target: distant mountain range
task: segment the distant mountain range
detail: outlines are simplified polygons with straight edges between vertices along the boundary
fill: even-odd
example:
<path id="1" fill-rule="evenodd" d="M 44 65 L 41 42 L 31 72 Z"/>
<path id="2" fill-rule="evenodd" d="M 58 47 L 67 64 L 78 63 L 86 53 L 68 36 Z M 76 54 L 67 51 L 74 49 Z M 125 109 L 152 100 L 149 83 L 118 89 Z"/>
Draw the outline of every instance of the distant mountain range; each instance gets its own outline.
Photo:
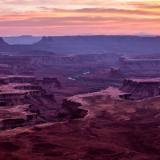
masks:
<path id="1" fill-rule="evenodd" d="M 4 47 L 4 42 L 0 41 L 0 43 L 3 43 L 3 49 L 1 46 L 0 50 L 3 51 L 9 50 L 16 51 L 38 50 L 45 51 L 49 51 L 60 54 L 92 54 L 113 53 L 125 55 L 135 55 L 160 54 L 160 37 L 151 37 L 129 36 L 67 36 L 57 37 L 52 36 L 50 37 L 42 37 L 42 39 L 39 37 L 28 37 L 27 43 L 19 45 L 5 45 Z M 20 36 L 22 37 L 14 37 L 16 44 L 20 38 L 24 43 L 26 38 L 25 36 Z M 35 41 L 35 43 L 33 44 L 29 44 L 28 39 L 32 39 L 31 42 Z M 8 42 L 6 38 L 3 39 Z"/>

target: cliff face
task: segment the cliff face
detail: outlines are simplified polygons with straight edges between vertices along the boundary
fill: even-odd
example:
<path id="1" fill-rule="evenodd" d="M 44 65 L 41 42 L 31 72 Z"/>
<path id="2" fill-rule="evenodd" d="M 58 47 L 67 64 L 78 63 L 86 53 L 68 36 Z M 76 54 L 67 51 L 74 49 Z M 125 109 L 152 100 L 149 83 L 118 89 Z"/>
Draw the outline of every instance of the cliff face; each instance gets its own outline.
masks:
<path id="1" fill-rule="evenodd" d="M 156 77 L 160 76 L 160 59 L 147 58 L 145 59 L 133 59 L 121 58 L 120 61 L 120 70 L 124 75 L 129 76 L 137 76 L 152 77 Z"/>
<path id="2" fill-rule="evenodd" d="M 60 118 L 65 119 L 76 119 L 83 118 L 87 115 L 88 111 L 84 109 L 81 108 L 81 106 L 82 104 L 78 102 L 71 101 L 71 100 L 66 99 L 63 101 L 62 108 L 62 109 L 59 115 Z"/>
<path id="3" fill-rule="evenodd" d="M 85 118 L 75 119 L 71 119 L 67 121 L 54 123 L 48 123 L 26 128 L 26 127 L 19 128 L 12 130 L 4 131 L 0 132 L 0 159 L 24 159 L 28 160 L 32 159 L 37 160 L 42 160 L 46 159 L 51 160 L 55 159 L 60 160 L 75 160 L 79 159 L 88 160 L 143 160 L 160 160 L 160 130 L 159 126 L 160 118 L 160 97 L 138 101 L 129 101 L 113 99 L 104 91 L 98 92 L 71 97 L 64 102 L 64 107 L 72 111 L 70 114 L 78 112 L 76 107 L 86 109 L 88 112 Z"/>
<path id="4" fill-rule="evenodd" d="M 1 77 L 0 80 L 0 130 L 14 128 L 21 126 L 32 124 L 34 124 L 47 121 L 53 121 L 57 118 L 58 110 L 58 109 L 53 91 L 55 86 L 56 88 L 57 86 L 57 79 L 53 78 L 45 78 L 41 80 L 37 80 L 35 77 L 29 76 L 8 76 L 4 77 Z M 47 81 L 47 87 L 46 86 L 45 84 Z M 50 88 L 50 91 L 46 88 Z"/>
<path id="5" fill-rule="evenodd" d="M 51 160 L 55 159 L 64 160 L 73 160 L 78 159 L 91 160 L 104 160 L 127 159 L 138 160 L 142 159 L 149 160 L 160 160 L 160 129 L 159 125 L 160 119 L 160 97 L 156 97 L 134 101 L 117 98 L 118 96 L 123 94 L 125 92 L 121 92 L 117 89 L 110 88 L 102 91 L 91 93 L 76 95 L 68 98 L 64 100 L 58 120 L 65 120 L 63 121 L 57 121 L 53 123 L 45 123 L 32 126 L 27 126 L 23 127 L 23 125 L 35 119 L 44 120 L 44 118 L 48 113 L 43 111 L 54 105 L 47 98 L 51 100 L 52 96 L 43 94 L 43 96 L 34 95 L 25 97 L 25 102 L 29 102 L 34 103 L 29 106 L 18 106 L 15 108 L 5 106 L 4 108 L 0 107 L 0 115 L 2 119 L 2 110 L 8 116 L 11 111 L 18 117 L 11 119 L 7 117 L 0 124 L 3 129 L 8 129 L 10 130 L 4 130 L 0 132 L 0 159 L 24 159 L 28 160 L 32 159 L 37 160 L 42 160 L 46 159 Z M 159 79 L 134 79 L 130 80 L 125 80 L 122 90 L 135 94 L 146 89 L 147 89 L 150 94 L 152 92 L 148 90 L 147 86 L 152 90 L 156 89 L 159 83 Z M 54 116 L 52 111 L 48 109 L 49 115 Z M 53 81 L 50 79 L 45 79 L 45 82 Z M 42 110 L 36 110 L 38 105 Z M 140 90 L 135 92 L 135 88 Z M 14 126 L 19 128 L 12 129 Z M 24 119 L 23 116 L 27 116 Z"/>
<path id="6" fill-rule="evenodd" d="M 120 53 L 128 55 L 143 54 L 154 53 L 152 54 L 159 53 L 160 49 L 159 44 L 160 46 L 160 37 L 147 37 L 127 36 L 63 36 L 61 37 L 43 37 L 42 40 L 37 43 L 33 45 L 33 47 L 38 49 L 54 51 L 58 53 L 80 54 L 82 54 L 104 53 L 105 51 L 108 53 Z"/>
<path id="7" fill-rule="evenodd" d="M 130 99 L 141 99 L 151 97 L 159 96 L 160 94 L 160 88 L 159 90 L 160 84 L 160 79 L 126 79 L 125 81 L 124 79 L 123 87 L 122 85 L 121 90 L 129 94 L 128 97 Z"/>

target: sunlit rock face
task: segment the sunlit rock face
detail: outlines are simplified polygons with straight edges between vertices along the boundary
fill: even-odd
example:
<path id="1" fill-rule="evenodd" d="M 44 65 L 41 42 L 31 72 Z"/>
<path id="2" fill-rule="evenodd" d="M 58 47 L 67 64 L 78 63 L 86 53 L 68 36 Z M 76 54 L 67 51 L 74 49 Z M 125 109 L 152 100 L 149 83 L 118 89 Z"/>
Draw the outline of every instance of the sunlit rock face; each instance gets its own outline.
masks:
<path id="1" fill-rule="evenodd" d="M 122 57 L 120 60 L 120 69 L 123 74 L 127 76 L 138 76 L 151 77 L 155 77 L 160 76 L 160 59 L 153 59 L 151 58 L 147 59 L 149 58 L 143 59 L 130 59 Z"/>

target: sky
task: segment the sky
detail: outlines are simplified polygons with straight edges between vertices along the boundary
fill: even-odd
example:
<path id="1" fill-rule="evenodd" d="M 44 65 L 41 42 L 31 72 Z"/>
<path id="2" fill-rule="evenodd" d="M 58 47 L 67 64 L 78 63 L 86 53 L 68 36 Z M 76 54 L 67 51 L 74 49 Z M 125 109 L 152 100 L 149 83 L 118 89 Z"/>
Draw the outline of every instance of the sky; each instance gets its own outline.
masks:
<path id="1" fill-rule="evenodd" d="M 104 35 L 160 35 L 160 0 L 0 0 L 0 36 L 33 35 Z"/>

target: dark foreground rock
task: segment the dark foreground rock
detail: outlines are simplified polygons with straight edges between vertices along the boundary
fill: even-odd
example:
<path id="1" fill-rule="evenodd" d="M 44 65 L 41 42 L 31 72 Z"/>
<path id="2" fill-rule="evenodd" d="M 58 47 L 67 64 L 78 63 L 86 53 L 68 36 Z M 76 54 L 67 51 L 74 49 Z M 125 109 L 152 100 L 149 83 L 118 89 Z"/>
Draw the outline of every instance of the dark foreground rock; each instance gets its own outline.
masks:
<path id="1" fill-rule="evenodd" d="M 75 96 L 70 98 L 65 101 L 64 106 L 65 107 L 72 109 L 76 111 L 79 107 L 88 111 L 84 118 L 74 119 L 70 119 L 63 122 L 49 123 L 33 126 L 35 127 L 22 127 L 6 131 L 0 132 L 0 159 L 4 160 L 8 159 L 25 160 L 32 160 L 30 159 L 39 160 L 77 160 L 81 159 L 86 160 L 154 160 L 160 160 L 160 134 L 159 136 L 160 129 L 159 125 L 160 117 L 160 98 L 158 97 L 136 101 L 129 101 L 116 99 L 107 94 L 107 91 L 103 91 L 94 93 Z M 73 109 L 74 105 L 76 109 Z"/>

